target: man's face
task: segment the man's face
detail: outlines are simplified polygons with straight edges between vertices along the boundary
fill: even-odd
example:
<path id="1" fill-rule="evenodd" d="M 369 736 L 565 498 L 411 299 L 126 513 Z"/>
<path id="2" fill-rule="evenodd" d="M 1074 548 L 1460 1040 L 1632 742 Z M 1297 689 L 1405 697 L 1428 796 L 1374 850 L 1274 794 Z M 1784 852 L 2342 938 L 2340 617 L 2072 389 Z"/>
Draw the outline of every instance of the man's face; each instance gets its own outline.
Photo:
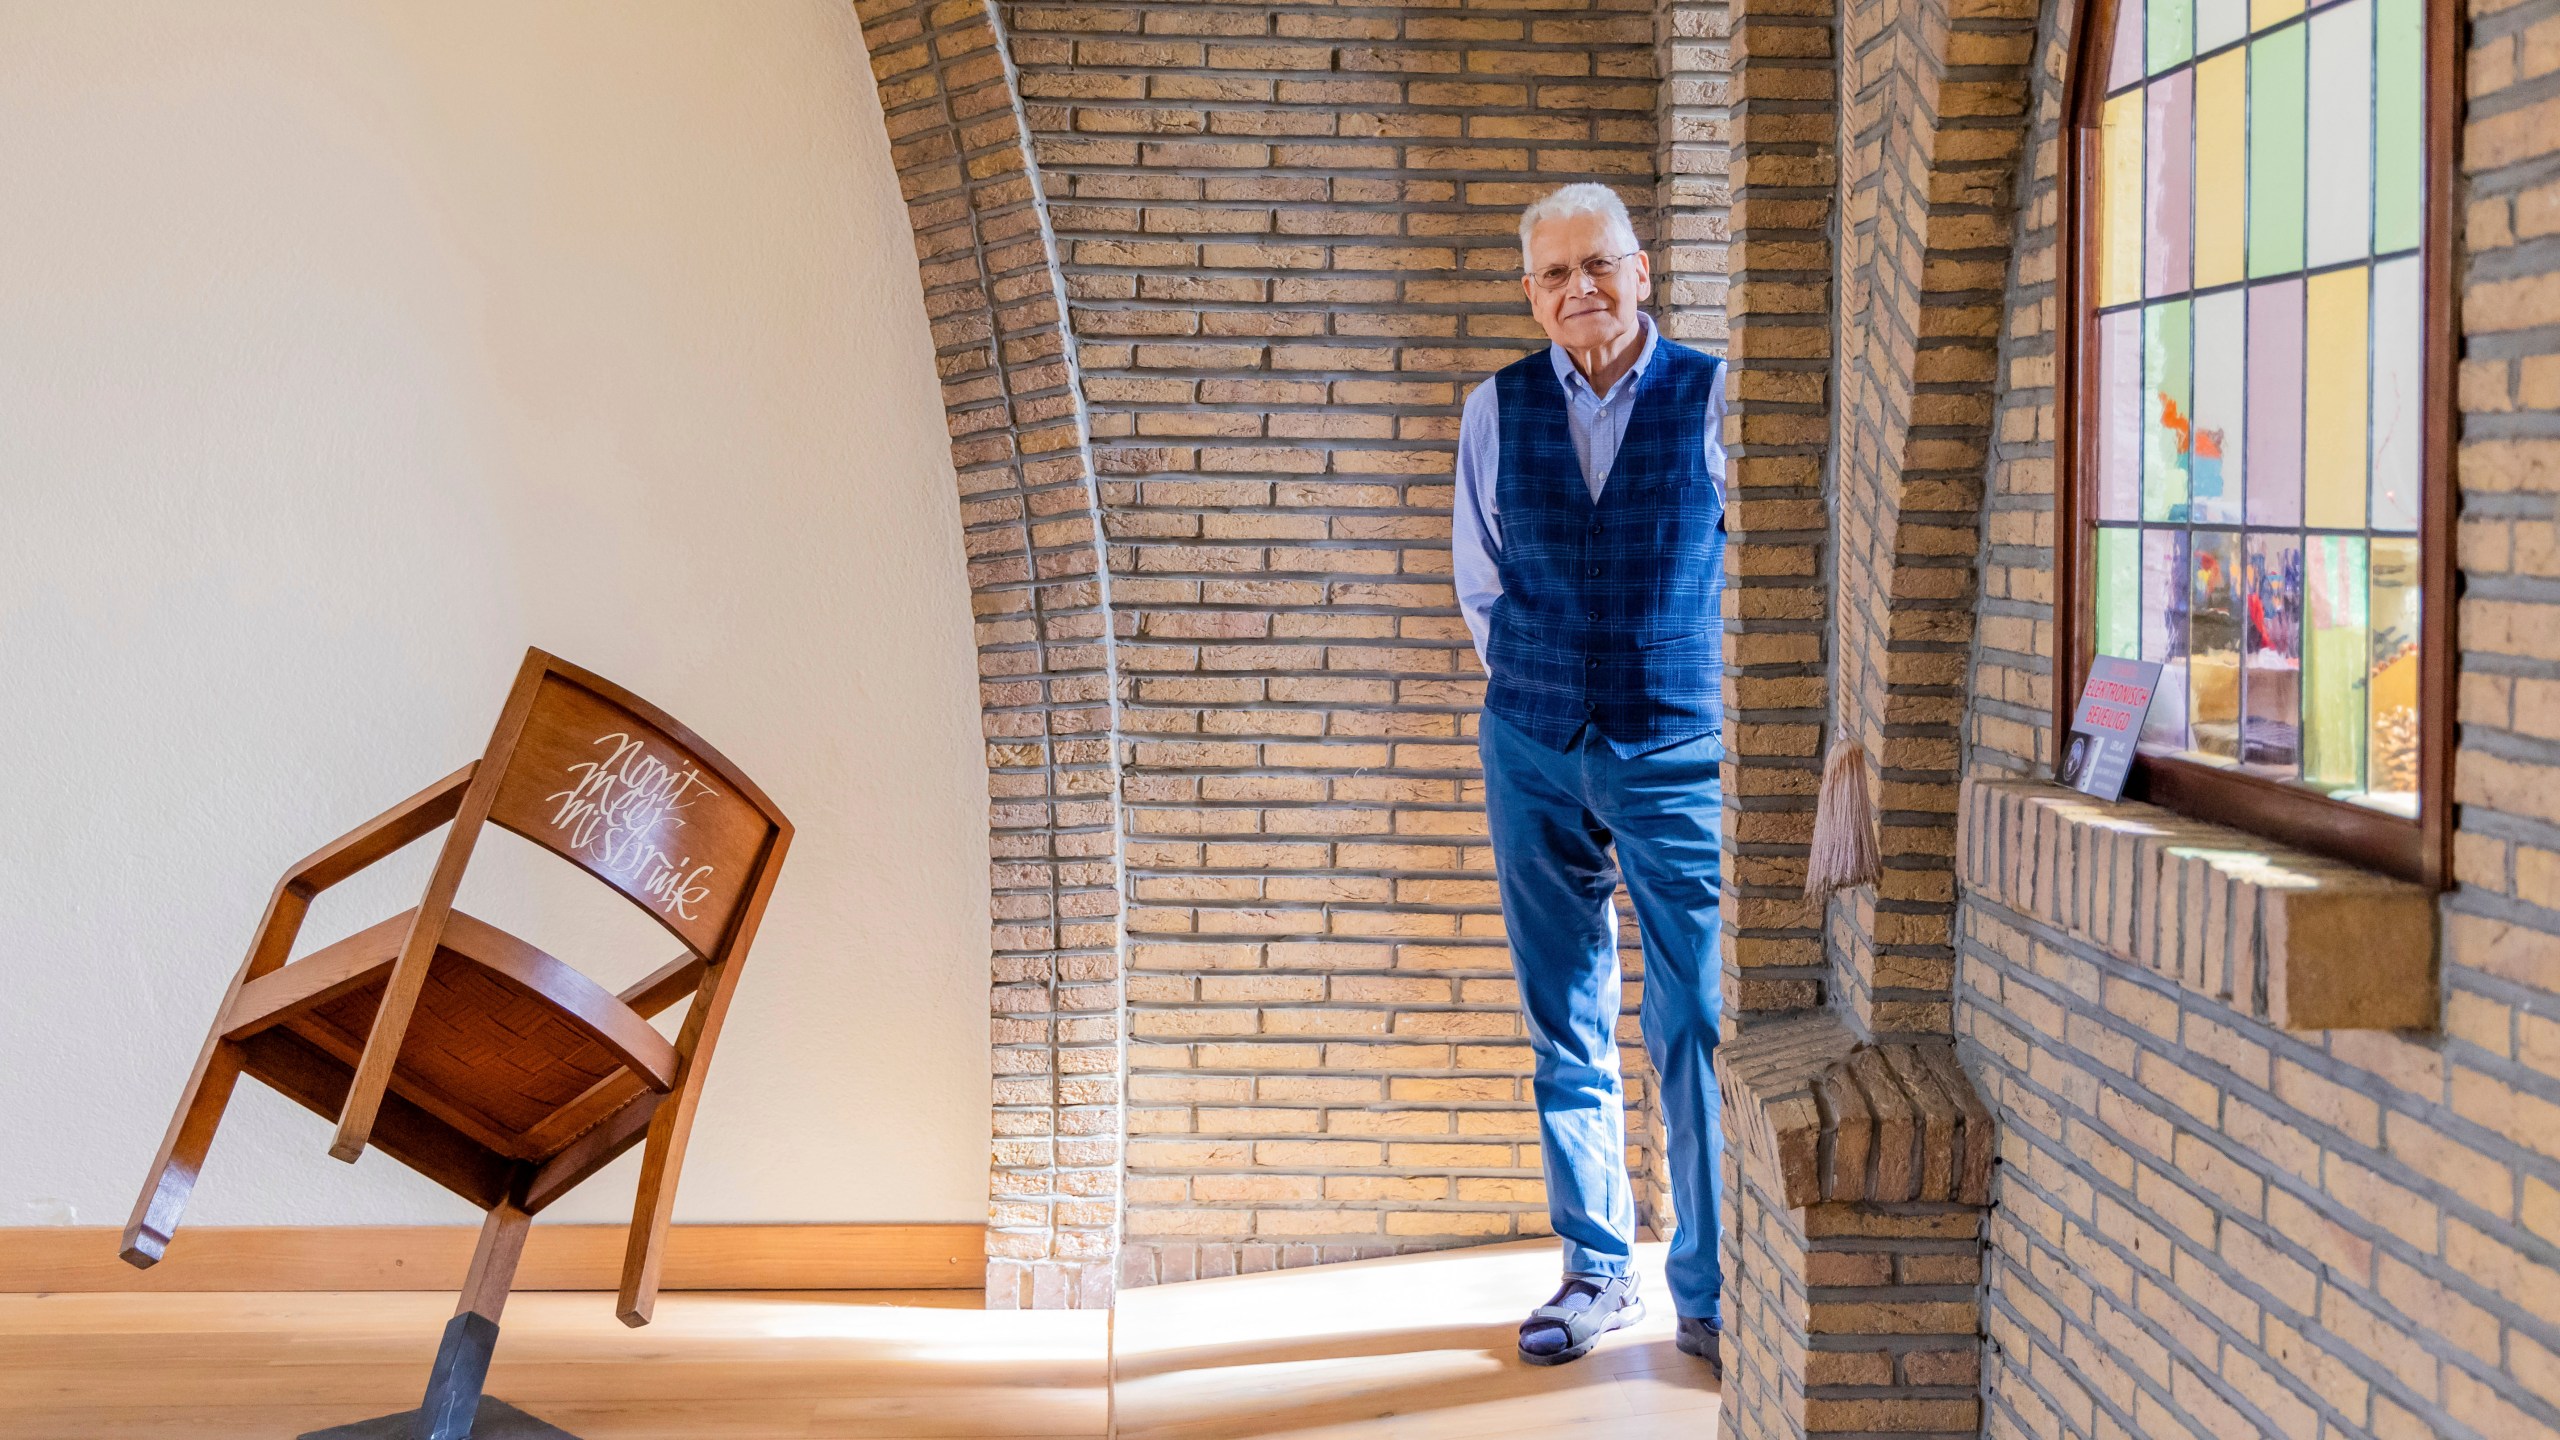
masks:
<path id="1" fill-rule="evenodd" d="M 1638 307 L 1651 293 L 1649 262 L 1641 251 L 1620 257 L 1619 251 L 1633 249 L 1604 215 L 1583 212 L 1539 222 L 1528 239 L 1529 272 L 1522 281 L 1534 315 L 1550 339 L 1570 352 L 1607 347 L 1638 327 Z M 1595 257 L 1617 258 L 1617 270 L 1603 280 L 1579 272 L 1582 262 Z M 1556 266 L 1575 267 L 1563 285 L 1553 290 L 1542 289 L 1534 278 L 1542 271 Z"/>

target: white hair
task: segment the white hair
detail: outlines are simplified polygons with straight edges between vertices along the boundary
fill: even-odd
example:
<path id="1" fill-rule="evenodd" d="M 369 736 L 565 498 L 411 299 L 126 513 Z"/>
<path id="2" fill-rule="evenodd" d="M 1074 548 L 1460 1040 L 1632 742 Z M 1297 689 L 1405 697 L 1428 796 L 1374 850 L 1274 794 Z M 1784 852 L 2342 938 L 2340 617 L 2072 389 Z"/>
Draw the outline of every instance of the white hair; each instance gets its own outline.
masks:
<path id="1" fill-rule="evenodd" d="M 1641 247 L 1628 212 L 1619 195 L 1605 184 L 1584 182 L 1561 186 L 1526 207 L 1520 220 L 1520 237 L 1524 270 L 1533 265 L 1528 251 L 1533 230 L 1544 221 L 1593 213 L 1604 216 L 1628 252 Z"/>

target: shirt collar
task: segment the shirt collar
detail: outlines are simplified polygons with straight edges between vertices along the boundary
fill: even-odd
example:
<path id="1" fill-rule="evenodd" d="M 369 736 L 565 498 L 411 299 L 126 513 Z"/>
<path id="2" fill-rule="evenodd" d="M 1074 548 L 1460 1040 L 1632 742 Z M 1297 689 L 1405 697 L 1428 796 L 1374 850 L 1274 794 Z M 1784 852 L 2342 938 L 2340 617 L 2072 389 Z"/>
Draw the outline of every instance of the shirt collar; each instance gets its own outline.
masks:
<path id="1" fill-rule="evenodd" d="M 1639 310 L 1636 315 L 1644 337 L 1636 361 L 1607 396 L 1597 396 L 1562 346 L 1551 344 L 1549 354 L 1559 381 L 1570 398 L 1579 397 L 1603 403 L 1632 393 L 1636 382 L 1643 376 L 1656 352 L 1659 332 L 1650 314 Z"/>

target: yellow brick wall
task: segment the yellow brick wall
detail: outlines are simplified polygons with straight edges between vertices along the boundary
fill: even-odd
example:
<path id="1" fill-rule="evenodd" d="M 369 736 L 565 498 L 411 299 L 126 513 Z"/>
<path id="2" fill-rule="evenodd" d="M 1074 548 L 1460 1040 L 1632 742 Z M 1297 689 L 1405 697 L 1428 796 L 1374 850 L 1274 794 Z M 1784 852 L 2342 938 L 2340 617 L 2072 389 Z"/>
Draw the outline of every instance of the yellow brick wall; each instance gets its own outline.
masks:
<path id="1" fill-rule="evenodd" d="M 2560 552 L 2552 544 L 2560 461 L 2553 351 L 2560 351 L 2560 182 L 2558 4 L 2533 0 L 2470 7 L 2463 241 L 2461 735 L 2456 883 L 2440 902 L 2442 1031 L 2286 1031 L 1975 893 L 1960 913 L 1956 1024 L 1967 1062 L 2004 1125 L 1985 1296 L 1987 1434 L 1994 1436 L 2223 1435 L 2525 1438 L 2560 1433 L 2560 890 Z M 1980 562 L 1982 589 L 1965 734 L 1974 768 L 2041 772 L 2050 762 L 2056 106 L 2070 23 L 2049 4 L 2040 41 L 2031 180 L 2018 215 Z"/>

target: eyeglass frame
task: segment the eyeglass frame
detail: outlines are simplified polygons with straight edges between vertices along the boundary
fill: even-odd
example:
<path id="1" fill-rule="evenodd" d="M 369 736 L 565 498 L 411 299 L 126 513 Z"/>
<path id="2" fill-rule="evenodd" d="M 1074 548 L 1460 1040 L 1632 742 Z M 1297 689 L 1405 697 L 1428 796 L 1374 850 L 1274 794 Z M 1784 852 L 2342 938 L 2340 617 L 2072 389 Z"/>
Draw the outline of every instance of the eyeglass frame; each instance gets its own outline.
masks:
<path id="1" fill-rule="evenodd" d="M 1572 274 L 1577 271 L 1591 278 L 1595 283 L 1613 277 L 1619 264 L 1626 259 L 1644 253 L 1639 247 L 1613 256 L 1598 255 L 1589 256 L 1569 266 L 1558 266 L 1527 273 L 1525 278 L 1538 289 L 1551 293 L 1561 290 L 1570 283 Z M 1550 272 L 1559 269 L 1565 271 L 1551 285 L 1544 279 Z M 1595 264 L 1604 264 L 1606 268 L 1598 271 L 1590 269 Z"/>

